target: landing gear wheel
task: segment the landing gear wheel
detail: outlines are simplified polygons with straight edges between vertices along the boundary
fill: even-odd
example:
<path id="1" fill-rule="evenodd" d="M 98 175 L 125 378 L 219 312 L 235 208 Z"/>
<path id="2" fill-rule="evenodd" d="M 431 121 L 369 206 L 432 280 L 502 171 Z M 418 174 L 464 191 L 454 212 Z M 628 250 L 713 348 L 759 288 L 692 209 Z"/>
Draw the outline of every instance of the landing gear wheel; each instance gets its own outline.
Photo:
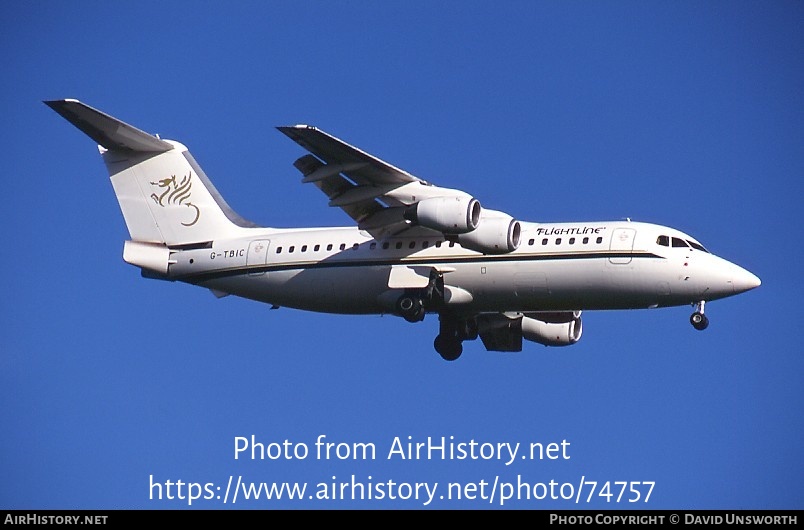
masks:
<path id="1" fill-rule="evenodd" d="M 402 317 L 409 322 L 413 323 L 423 321 L 425 313 L 422 300 L 419 298 L 413 296 L 403 295 L 397 300 L 397 310 Z"/>
<path id="2" fill-rule="evenodd" d="M 695 329 L 700 331 L 705 329 L 708 327 L 709 321 L 707 317 L 702 313 L 697 311 L 692 314 L 690 318 L 690 322 Z"/>
<path id="3" fill-rule="evenodd" d="M 435 338 L 434 347 L 444 360 L 453 361 L 457 359 L 461 356 L 463 349 L 461 341 L 458 338 L 446 336 L 440 334 Z"/>

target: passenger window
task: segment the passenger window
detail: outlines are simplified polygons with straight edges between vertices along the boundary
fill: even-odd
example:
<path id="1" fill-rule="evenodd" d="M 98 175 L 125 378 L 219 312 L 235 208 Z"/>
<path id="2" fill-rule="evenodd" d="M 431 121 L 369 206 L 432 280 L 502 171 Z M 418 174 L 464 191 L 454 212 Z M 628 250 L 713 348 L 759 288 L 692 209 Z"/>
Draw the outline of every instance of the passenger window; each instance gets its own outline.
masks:
<path id="1" fill-rule="evenodd" d="M 293 253 L 295 249 L 295 246 L 290 246 L 288 250 L 289 253 Z"/>
<path id="2" fill-rule="evenodd" d="M 562 238 L 556 238 L 555 244 L 560 245 L 562 241 Z"/>
<path id="3" fill-rule="evenodd" d="M 545 238 L 543 239 L 542 240 L 542 245 L 546 245 L 548 244 L 548 240 L 549 239 Z"/>
<path id="4" fill-rule="evenodd" d="M 442 241 L 438 240 L 440 241 L 436 241 L 435 244 L 436 248 L 440 248 L 442 243 Z"/>
<path id="5" fill-rule="evenodd" d="M 370 250 L 372 250 L 376 249 L 376 242 L 372 242 L 370 245 Z"/>
<path id="6" fill-rule="evenodd" d="M 427 241 L 423 241 L 422 246 L 423 250 L 424 249 L 428 248 L 429 244 L 429 242 Z"/>
<path id="7" fill-rule="evenodd" d="M 383 242 L 382 247 L 384 249 L 388 249 L 390 245 L 389 242 L 385 241 L 387 242 Z"/>
<path id="8" fill-rule="evenodd" d="M 301 252 L 306 252 L 307 248 L 307 245 L 303 245 L 301 248 Z"/>
<path id="9" fill-rule="evenodd" d="M 277 248 L 276 253 L 279 254 L 282 252 L 282 247 L 280 246 L 278 247 Z"/>
<path id="10" fill-rule="evenodd" d="M 603 238 L 602 237 L 598 237 L 596 240 L 597 245 L 598 244 L 601 244 L 603 242 Z"/>
<path id="11" fill-rule="evenodd" d="M 402 242 L 400 241 L 401 242 L 397 242 L 395 246 L 397 250 L 402 248 Z"/>
<path id="12" fill-rule="evenodd" d="M 341 245 L 340 243 L 340 247 L 339 247 L 341 251 L 345 250 L 346 246 L 343 242 Z"/>
<path id="13" fill-rule="evenodd" d="M 669 245 L 669 237 L 665 235 L 659 235 L 657 239 L 657 244 L 663 246 L 668 247 Z"/>
<path id="14" fill-rule="evenodd" d="M 530 246 L 534 245 L 535 240 L 533 239 L 529 239 L 528 244 Z"/>
<path id="15" fill-rule="evenodd" d="M 321 245 L 317 244 L 314 247 L 314 251 L 317 252 L 320 250 L 320 246 Z"/>
<path id="16" fill-rule="evenodd" d="M 415 241 L 411 241 L 409 244 L 409 248 L 412 249 L 416 248 L 415 247 Z"/>
<path id="17" fill-rule="evenodd" d="M 359 244 L 358 243 L 354 243 L 352 247 L 352 250 L 358 250 L 359 246 Z"/>
<path id="18" fill-rule="evenodd" d="M 333 245 L 332 244 L 328 244 L 326 249 L 328 250 L 326 251 L 331 251 L 333 247 Z"/>
<path id="19" fill-rule="evenodd" d="M 589 238 L 588 237 L 584 237 L 582 241 L 583 244 L 587 244 L 589 242 Z"/>
<path id="20" fill-rule="evenodd" d="M 571 245 L 575 243 L 575 238 L 573 237 L 569 239 L 569 244 L 571 244 Z"/>

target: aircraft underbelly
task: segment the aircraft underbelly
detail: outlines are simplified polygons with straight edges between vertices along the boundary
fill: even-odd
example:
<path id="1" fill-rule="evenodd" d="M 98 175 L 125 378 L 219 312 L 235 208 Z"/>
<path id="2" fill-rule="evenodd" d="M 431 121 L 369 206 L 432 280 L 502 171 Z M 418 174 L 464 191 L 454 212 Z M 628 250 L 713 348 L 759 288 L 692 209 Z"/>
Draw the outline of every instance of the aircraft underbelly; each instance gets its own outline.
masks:
<path id="1" fill-rule="evenodd" d="M 633 273 L 630 266 L 623 266 L 615 282 L 604 258 L 599 260 L 544 262 L 540 263 L 518 262 L 486 265 L 469 271 L 459 267 L 457 272 L 445 275 L 445 283 L 463 288 L 472 293 L 475 299 L 483 302 L 470 305 L 472 310 L 483 311 L 529 311 L 589 309 L 607 307 L 613 303 L 628 307 L 643 307 L 649 305 L 645 300 L 645 293 L 633 282 Z M 617 291 L 625 285 L 628 289 L 625 294 Z"/>
<path id="2" fill-rule="evenodd" d="M 214 287 L 211 281 L 207 286 L 223 290 L 232 294 L 280 306 L 319 312 L 350 314 L 369 314 L 383 312 L 376 299 L 378 294 L 387 289 L 388 267 L 361 267 L 358 272 L 355 268 L 347 268 L 309 269 L 299 269 L 271 272 L 258 276 L 245 275 L 226 279 L 216 280 Z"/>
<path id="3" fill-rule="evenodd" d="M 670 274 L 657 281 L 656 273 L 658 262 L 632 262 L 628 264 L 612 264 L 603 258 L 599 260 L 540 262 L 486 262 L 482 264 L 452 264 L 443 276 L 445 286 L 469 292 L 470 301 L 458 304 L 453 309 L 463 312 L 487 312 L 633 308 L 655 307 L 681 303 L 687 300 L 689 283 Z M 205 283 L 207 287 L 247 298 L 280 306 L 313 311 L 347 314 L 377 314 L 393 312 L 393 301 L 406 289 L 394 283 L 391 265 L 328 267 L 274 271 L 258 275 L 246 274 L 213 280 Z M 420 282 L 414 288 L 421 288 Z"/>

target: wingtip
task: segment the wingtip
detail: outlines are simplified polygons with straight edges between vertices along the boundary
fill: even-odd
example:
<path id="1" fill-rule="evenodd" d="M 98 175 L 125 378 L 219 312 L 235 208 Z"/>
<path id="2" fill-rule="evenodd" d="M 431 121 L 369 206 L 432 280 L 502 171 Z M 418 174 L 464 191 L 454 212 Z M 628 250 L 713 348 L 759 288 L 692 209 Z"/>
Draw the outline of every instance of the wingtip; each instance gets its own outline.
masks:
<path id="1" fill-rule="evenodd" d="M 71 98 L 65 98 L 61 99 L 43 100 L 44 103 L 48 105 L 52 105 L 62 103 L 79 103 L 81 102 L 77 99 Z"/>

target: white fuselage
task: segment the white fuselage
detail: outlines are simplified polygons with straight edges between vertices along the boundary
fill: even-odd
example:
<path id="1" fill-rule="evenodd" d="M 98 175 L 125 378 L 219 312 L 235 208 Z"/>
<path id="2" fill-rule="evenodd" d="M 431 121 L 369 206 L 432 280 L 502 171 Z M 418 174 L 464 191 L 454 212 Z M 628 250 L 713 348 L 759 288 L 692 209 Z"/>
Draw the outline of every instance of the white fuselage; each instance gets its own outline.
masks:
<path id="1" fill-rule="evenodd" d="M 213 242 L 211 246 L 172 252 L 168 277 L 223 292 L 280 306 L 320 312 L 351 314 L 389 314 L 404 285 L 392 280 L 393 269 L 434 269 L 444 273 L 444 284 L 458 293 L 448 304 L 457 312 L 476 313 L 480 312 L 624 309 L 686 305 L 730 296 L 755 287 L 760 282 L 753 274 L 704 250 L 693 238 L 669 227 L 637 222 L 586 222 L 582 223 L 522 223 L 522 242 L 518 249 L 506 254 L 484 255 L 438 237 L 405 237 L 376 240 L 356 228 L 250 229 L 244 238 Z M 658 243 L 664 235 L 667 245 Z"/>

